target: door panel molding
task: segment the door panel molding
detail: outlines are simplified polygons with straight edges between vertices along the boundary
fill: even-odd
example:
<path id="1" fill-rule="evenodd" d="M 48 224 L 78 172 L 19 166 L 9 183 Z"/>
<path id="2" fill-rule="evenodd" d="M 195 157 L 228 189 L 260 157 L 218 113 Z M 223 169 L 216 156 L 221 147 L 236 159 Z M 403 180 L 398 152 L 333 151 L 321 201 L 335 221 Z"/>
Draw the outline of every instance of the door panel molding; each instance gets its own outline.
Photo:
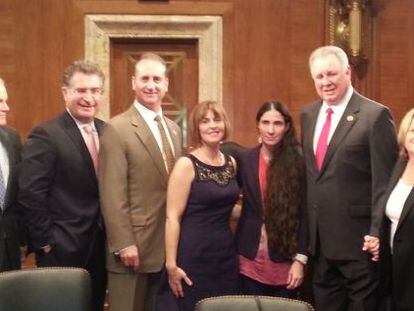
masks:
<path id="1" fill-rule="evenodd" d="M 109 99 L 110 81 L 110 49 L 111 39 L 122 38 L 143 38 L 166 39 L 195 39 L 198 43 L 198 90 L 199 102 L 205 100 L 214 100 L 222 104 L 223 94 L 223 22 L 221 16 L 196 16 L 174 15 L 119 15 L 85 14 L 85 58 L 93 60 L 99 64 L 107 78 L 105 82 L 105 90 L 109 90 L 104 95 L 103 103 L 98 116 L 105 120 L 109 119 L 110 113 Z"/>

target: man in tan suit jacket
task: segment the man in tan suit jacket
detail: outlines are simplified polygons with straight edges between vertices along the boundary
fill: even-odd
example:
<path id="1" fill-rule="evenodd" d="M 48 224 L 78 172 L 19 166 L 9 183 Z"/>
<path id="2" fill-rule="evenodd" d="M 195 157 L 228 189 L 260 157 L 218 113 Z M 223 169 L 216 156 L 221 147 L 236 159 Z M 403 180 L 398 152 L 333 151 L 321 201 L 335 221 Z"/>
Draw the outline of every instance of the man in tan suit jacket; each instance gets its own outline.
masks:
<path id="1" fill-rule="evenodd" d="M 171 165 L 171 156 L 177 158 L 181 153 L 181 138 L 179 126 L 162 116 L 161 102 L 168 89 L 168 81 L 165 62 L 158 55 L 147 53 L 142 55 L 135 65 L 135 73 L 132 79 L 132 88 L 137 96 L 131 108 L 110 120 L 104 130 L 101 140 L 99 174 L 101 206 L 106 226 L 108 242 L 107 264 L 108 274 L 109 302 L 111 311 L 131 311 L 154 310 L 154 299 L 160 273 L 165 261 L 164 241 L 165 207 L 167 182 Z M 160 117 L 161 121 L 155 121 L 156 116 Z"/>

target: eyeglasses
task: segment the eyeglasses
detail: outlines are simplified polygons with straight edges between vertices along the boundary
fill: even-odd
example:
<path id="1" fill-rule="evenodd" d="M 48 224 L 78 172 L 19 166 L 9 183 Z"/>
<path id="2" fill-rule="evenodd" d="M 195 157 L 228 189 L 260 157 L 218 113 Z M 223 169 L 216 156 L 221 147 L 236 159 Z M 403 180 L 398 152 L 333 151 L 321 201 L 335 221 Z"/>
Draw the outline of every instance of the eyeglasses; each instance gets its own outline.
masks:
<path id="1" fill-rule="evenodd" d="M 101 88 L 71 88 L 70 90 L 74 93 L 79 95 L 82 96 L 89 94 L 90 94 L 93 96 L 98 96 L 102 94 L 103 93 L 103 89 Z"/>

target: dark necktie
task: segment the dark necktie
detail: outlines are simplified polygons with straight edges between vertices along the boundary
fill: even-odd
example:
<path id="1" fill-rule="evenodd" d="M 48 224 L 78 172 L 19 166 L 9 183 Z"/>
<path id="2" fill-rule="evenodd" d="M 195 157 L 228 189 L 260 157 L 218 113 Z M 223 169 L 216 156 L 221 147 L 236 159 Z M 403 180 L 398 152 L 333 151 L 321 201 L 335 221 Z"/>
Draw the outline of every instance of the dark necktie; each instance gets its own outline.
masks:
<path id="1" fill-rule="evenodd" d="M 318 169 L 320 170 L 327 151 L 329 134 L 331 126 L 331 119 L 333 111 L 331 108 L 327 108 L 326 111 L 326 119 L 319 137 L 316 150 L 315 155 L 316 160 Z"/>

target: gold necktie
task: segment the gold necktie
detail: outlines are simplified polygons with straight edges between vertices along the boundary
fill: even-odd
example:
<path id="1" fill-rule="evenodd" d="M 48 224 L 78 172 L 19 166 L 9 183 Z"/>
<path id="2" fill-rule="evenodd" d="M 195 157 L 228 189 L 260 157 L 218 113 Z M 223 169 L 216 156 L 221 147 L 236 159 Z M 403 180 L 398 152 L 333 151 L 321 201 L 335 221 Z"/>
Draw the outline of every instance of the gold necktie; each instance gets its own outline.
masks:
<path id="1" fill-rule="evenodd" d="M 162 146 L 167 166 L 168 173 L 170 173 L 172 170 L 175 162 L 175 158 L 171 148 L 171 146 L 168 140 L 166 133 L 162 124 L 160 116 L 157 115 L 154 120 L 157 122 L 158 127 L 161 137 L 162 142 Z"/>

